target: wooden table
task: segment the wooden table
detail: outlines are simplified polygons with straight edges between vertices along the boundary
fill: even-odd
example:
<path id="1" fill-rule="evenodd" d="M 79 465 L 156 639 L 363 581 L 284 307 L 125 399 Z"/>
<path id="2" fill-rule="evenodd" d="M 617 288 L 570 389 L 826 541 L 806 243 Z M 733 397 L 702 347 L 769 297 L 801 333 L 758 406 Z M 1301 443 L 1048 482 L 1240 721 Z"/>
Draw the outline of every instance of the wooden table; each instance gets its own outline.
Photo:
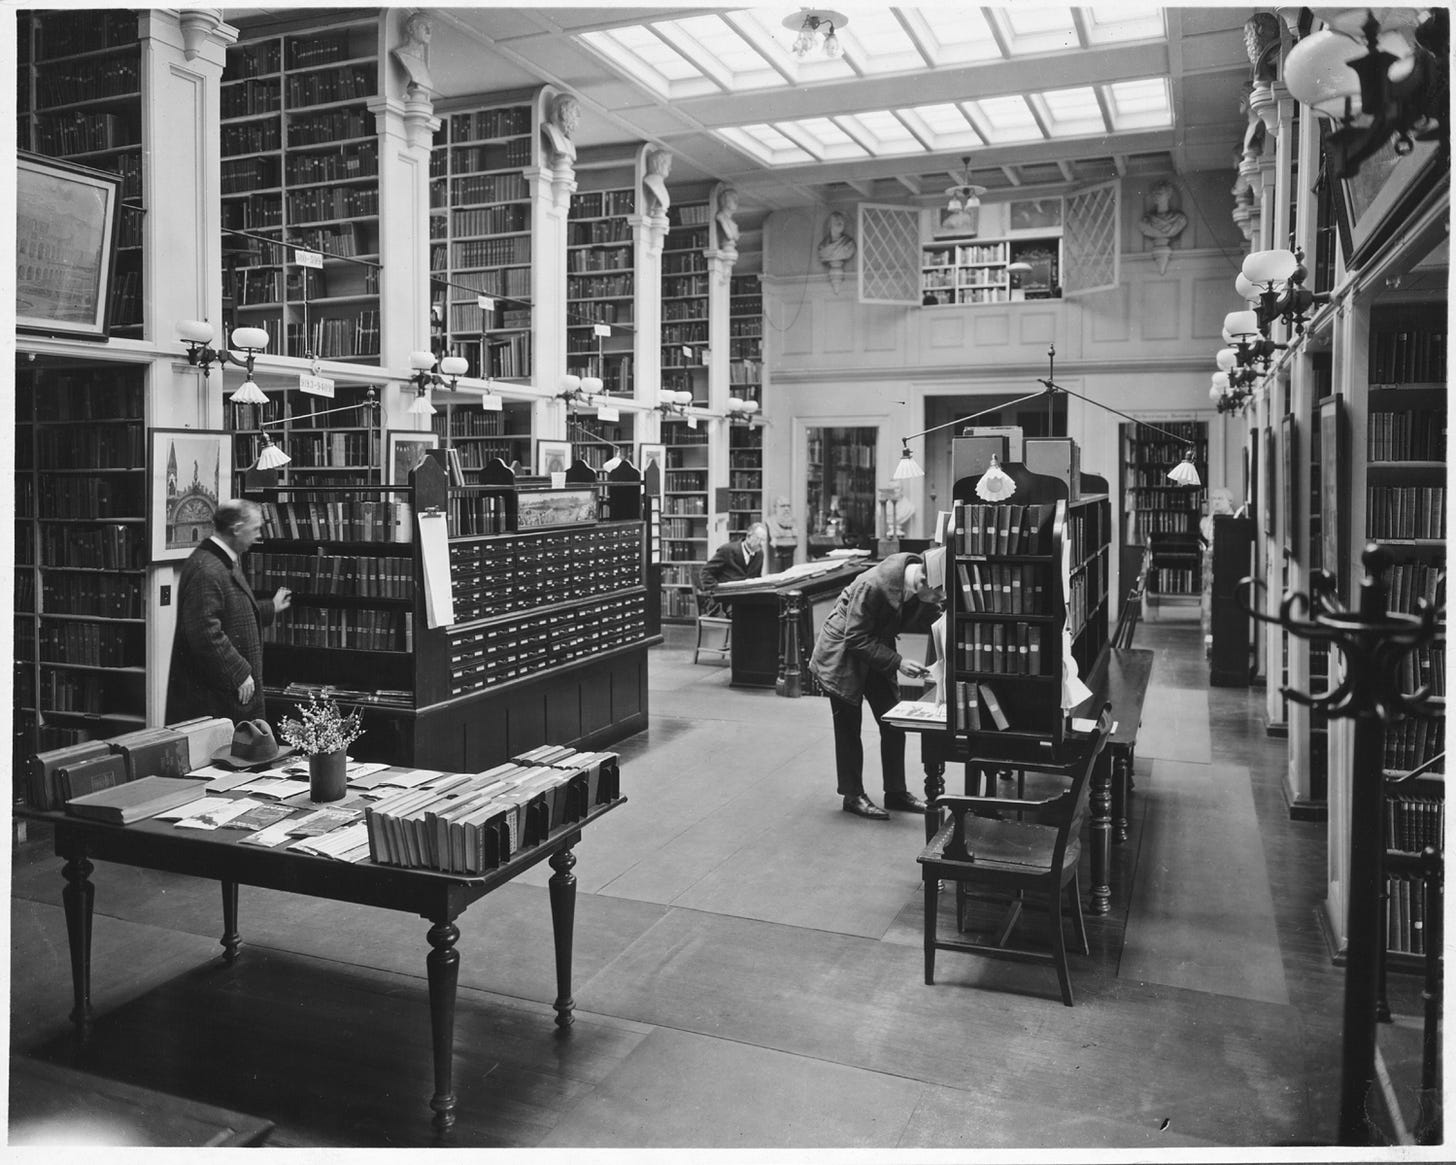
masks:
<path id="1" fill-rule="evenodd" d="M 1110 873 L 1112 843 L 1125 841 L 1128 836 L 1127 803 L 1132 781 L 1135 746 L 1154 655 L 1150 649 L 1106 649 L 1085 682 L 1093 694 L 1071 714 L 1091 717 L 1109 700 L 1116 725 L 1094 770 L 1089 801 L 1091 878 L 1089 911 L 1094 914 L 1109 913 L 1111 900 Z M 932 800 L 945 792 L 944 771 L 947 763 L 964 763 L 968 783 L 975 772 L 1037 767 L 1026 762 L 979 753 L 972 756 L 952 734 L 943 730 L 920 731 L 926 800 Z M 940 824 L 937 814 L 926 814 L 926 837 L 930 841 Z"/>
<path id="2" fill-rule="evenodd" d="M 222 892 L 224 960 L 236 960 L 242 943 L 238 929 L 239 884 L 244 884 L 408 912 L 429 919 L 427 969 L 434 1063 L 433 1124 L 443 1132 L 454 1123 L 453 1038 L 459 954 L 455 946 L 461 932 L 454 922 L 470 905 L 544 859 L 554 871 L 547 884 L 553 924 L 557 984 L 556 1023 L 563 1028 L 574 1022 L 571 975 L 576 885 L 574 848 L 587 824 L 627 801 L 623 797 L 593 808 L 585 818 L 560 827 L 543 842 L 517 854 L 506 864 L 479 877 L 335 860 L 296 852 L 239 843 L 242 832 L 181 830 L 166 822 L 149 820 L 122 826 L 86 820 L 55 811 L 17 810 L 18 815 L 53 826 L 56 854 L 65 859 L 63 901 L 71 959 L 74 1005 L 70 1017 L 84 1040 L 93 1019 L 90 1000 L 92 919 L 95 893 L 93 859 L 219 880 Z"/>
<path id="3" fill-rule="evenodd" d="M 780 695 L 796 697 L 815 690 L 806 670 L 820 624 L 844 587 L 872 564 L 866 557 L 840 560 L 819 573 L 784 577 L 773 575 L 721 584 L 714 593 L 726 601 L 732 618 L 730 686 L 775 689 Z"/>

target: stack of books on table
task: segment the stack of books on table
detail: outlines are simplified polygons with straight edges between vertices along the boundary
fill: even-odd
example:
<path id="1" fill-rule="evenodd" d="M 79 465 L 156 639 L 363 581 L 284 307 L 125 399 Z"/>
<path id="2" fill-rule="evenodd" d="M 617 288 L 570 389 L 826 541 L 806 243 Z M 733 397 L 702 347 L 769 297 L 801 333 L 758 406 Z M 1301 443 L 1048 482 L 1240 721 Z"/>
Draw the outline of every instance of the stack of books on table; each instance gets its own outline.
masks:
<path id="1" fill-rule="evenodd" d="M 230 743 L 235 725 L 223 718 L 200 718 L 169 726 L 141 729 L 103 740 L 88 741 L 38 753 L 31 758 L 27 784 L 27 802 L 35 809 L 56 809 L 71 800 L 152 776 L 180 777 L 209 761 L 214 750 Z"/>
<path id="2" fill-rule="evenodd" d="M 545 841 L 552 831 L 585 818 L 593 805 L 617 799 L 619 791 L 617 756 L 609 753 L 582 753 L 560 746 L 543 746 L 506 763 L 474 775 L 450 774 L 421 787 L 404 790 L 368 806 L 365 817 L 371 857 L 376 863 L 476 875 L 503 865 L 517 853 Z"/>

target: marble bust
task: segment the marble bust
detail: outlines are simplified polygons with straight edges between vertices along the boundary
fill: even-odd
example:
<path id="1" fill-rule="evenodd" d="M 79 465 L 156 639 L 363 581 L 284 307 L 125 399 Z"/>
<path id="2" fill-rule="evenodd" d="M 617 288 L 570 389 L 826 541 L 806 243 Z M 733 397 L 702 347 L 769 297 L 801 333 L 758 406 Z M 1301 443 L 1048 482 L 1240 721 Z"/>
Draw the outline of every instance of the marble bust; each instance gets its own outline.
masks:
<path id="1" fill-rule="evenodd" d="M 552 98 L 549 115 L 543 126 L 543 132 L 552 162 L 574 161 L 576 156 L 574 136 L 580 120 L 580 103 L 573 94 L 559 93 Z"/>
<path id="2" fill-rule="evenodd" d="M 428 65 L 429 45 L 432 35 L 432 26 L 428 18 L 421 12 L 415 12 L 406 18 L 404 28 L 405 43 L 393 51 L 392 55 L 404 70 L 407 78 L 407 94 L 411 96 L 433 96 L 436 92 Z"/>
<path id="3" fill-rule="evenodd" d="M 670 205 L 671 199 L 666 183 L 666 179 L 671 170 L 672 154 L 667 150 L 658 148 L 649 150 L 646 156 L 646 170 L 643 181 L 648 204 L 648 213 L 666 216 Z"/>
<path id="4" fill-rule="evenodd" d="M 818 256 L 821 261 L 831 266 L 840 266 L 854 258 L 856 251 L 856 243 L 852 236 L 847 233 L 844 212 L 835 210 L 828 216 L 824 235 L 818 247 Z"/>

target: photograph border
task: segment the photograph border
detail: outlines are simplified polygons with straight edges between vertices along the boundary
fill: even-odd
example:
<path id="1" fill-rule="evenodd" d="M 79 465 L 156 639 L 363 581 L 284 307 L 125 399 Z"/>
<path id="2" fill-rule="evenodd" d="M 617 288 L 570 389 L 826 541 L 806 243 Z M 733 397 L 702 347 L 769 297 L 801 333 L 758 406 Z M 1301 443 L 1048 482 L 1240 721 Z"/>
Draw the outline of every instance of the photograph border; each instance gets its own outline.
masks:
<path id="1" fill-rule="evenodd" d="M 407 470 L 402 480 L 396 480 L 396 457 L 397 451 L 407 446 L 418 446 L 422 452 L 421 461 L 425 450 L 439 449 L 439 434 L 433 431 L 417 430 L 388 430 L 386 434 L 386 443 L 384 467 L 385 485 L 409 485 Z"/>
<path id="2" fill-rule="evenodd" d="M 559 472 L 565 472 L 570 469 L 573 461 L 571 441 L 565 440 L 537 438 L 535 448 L 535 467 L 537 476 L 548 477 L 552 471 L 548 469 L 548 459 L 556 455 L 560 455 L 562 468 Z"/>
<path id="3" fill-rule="evenodd" d="M 211 439 L 217 447 L 218 457 L 217 492 L 213 500 L 213 507 L 232 496 L 233 482 L 233 432 L 215 430 L 154 428 L 148 430 L 147 493 L 148 561 L 152 563 L 187 559 L 205 537 L 184 546 L 170 547 L 166 546 L 166 450 L 168 442 L 180 437 L 191 440 Z M 213 532 L 208 528 L 207 537 Z"/>

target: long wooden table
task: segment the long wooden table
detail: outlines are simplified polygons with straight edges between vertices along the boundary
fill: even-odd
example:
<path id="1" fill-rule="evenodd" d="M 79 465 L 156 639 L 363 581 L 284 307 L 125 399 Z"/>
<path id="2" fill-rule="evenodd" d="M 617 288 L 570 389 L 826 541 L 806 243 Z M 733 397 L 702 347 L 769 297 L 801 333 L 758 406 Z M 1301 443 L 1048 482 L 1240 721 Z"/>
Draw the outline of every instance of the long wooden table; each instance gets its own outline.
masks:
<path id="1" fill-rule="evenodd" d="M 1128 838 L 1127 808 L 1136 743 L 1154 655 L 1150 649 L 1108 648 L 1100 657 L 1086 683 L 1093 694 L 1071 714 L 1092 717 L 1109 700 L 1116 725 L 1094 770 L 1089 801 L 1091 878 L 1089 911 L 1094 914 L 1109 913 L 1111 902 L 1111 844 Z M 981 772 L 1036 767 L 1026 762 L 969 753 L 950 732 L 939 730 L 919 731 L 927 801 L 945 793 L 944 775 L 946 763 L 964 763 L 968 782 L 976 769 Z M 926 814 L 926 841 L 933 837 L 939 823 L 937 814 Z"/>
<path id="2" fill-rule="evenodd" d="M 92 1023 L 90 995 L 94 898 L 93 859 L 213 879 L 221 883 L 223 914 L 223 959 L 235 961 L 243 944 L 238 930 L 239 884 L 415 913 L 430 921 L 426 961 L 434 1063 L 434 1092 L 430 1101 L 435 1126 L 442 1132 L 454 1124 L 453 1039 L 459 954 L 455 948 L 460 932 L 455 921 L 469 906 L 544 859 L 554 871 L 547 885 L 553 924 L 557 985 L 556 1024 L 564 1028 L 574 1022 L 571 977 L 576 887 L 574 847 L 588 824 L 627 801 L 621 798 L 592 808 L 586 817 L 556 829 L 545 841 L 521 852 L 500 868 L 475 876 L 334 860 L 295 851 L 240 844 L 240 832 L 180 830 L 170 823 L 148 820 L 124 826 L 81 819 L 58 811 L 17 810 L 17 815 L 53 826 L 56 854 L 65 860 L 63 900 L 71 960 L 74 1004 L 70 1017 L 84 1040 Z"/>
<path id="3" fill-rule="evenodd" d="M 773 575 L 721 584 L 714 593 L 727 603 L 732 618 L 730 686 L 775 689 L 780 695 L 795 697 L 815 691 L 807 668 L 820 624 L 844 587 L 873 563 L 863 557 L 840 559 L 815 574 Z"/>

